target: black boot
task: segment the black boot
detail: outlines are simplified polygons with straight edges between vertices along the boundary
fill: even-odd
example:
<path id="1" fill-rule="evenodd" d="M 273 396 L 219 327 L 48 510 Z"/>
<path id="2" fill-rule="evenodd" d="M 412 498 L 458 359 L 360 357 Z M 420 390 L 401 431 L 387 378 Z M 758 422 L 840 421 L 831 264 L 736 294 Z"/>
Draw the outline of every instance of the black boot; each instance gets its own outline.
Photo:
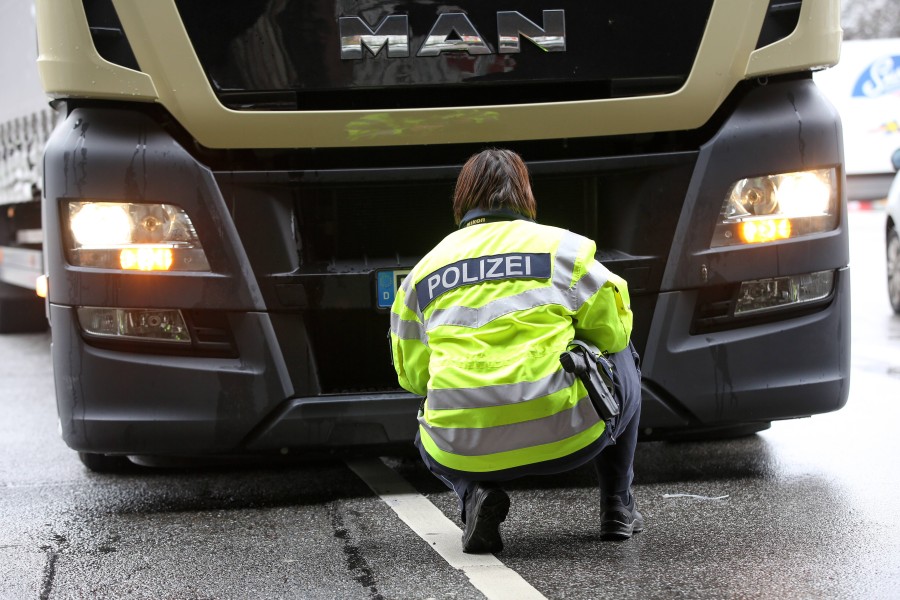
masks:
<path id="1" fill-rule="evenodd" d="M 494 553 L 502 550 L 503 545 L 499 530 L 500 523 L 504 521 L 508 513 L 510 505 L 509 495 L 498 487 L 479 483 L 466 495 L 465 504 L 465 529 L 462 539 L 463 551 L 467 553 Z"/>
<path id="2" fill-rule="evenodd" d="M 627 505 L 620 496 L 615 495 L 603 499 L 601 505 L 601 540 L 616 540 L 620 541 L 630 539 L 634 533 L 638 533 L 644 530 L 644 519 L 637 509 L 633 495 L 629 494 L 630 501 Z"/>

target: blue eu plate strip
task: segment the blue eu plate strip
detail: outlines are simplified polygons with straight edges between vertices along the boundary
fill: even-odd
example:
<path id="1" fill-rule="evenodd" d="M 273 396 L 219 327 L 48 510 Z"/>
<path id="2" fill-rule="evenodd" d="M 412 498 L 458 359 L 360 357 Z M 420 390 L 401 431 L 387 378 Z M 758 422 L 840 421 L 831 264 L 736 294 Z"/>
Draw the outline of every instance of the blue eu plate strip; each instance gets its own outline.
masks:
<path id="1" fill-rule="evenodd" d="M 405 269 L 403 270 L 392 270 L 378 271 L 376 274 L 376 304 L 378 308 L 384 308 L 388 309 L 392 306 L 397 290 L 406 274 L 410 271 Z"/>

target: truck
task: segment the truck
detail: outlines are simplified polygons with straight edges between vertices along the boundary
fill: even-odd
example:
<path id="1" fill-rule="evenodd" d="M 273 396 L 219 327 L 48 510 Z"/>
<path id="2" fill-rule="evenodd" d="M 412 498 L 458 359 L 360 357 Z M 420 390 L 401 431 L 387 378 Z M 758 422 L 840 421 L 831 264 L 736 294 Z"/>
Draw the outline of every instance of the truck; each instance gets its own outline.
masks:
<path id="1" fill-rule="evenodd" d="M 513 148 L 528 163 L 541 221 L 597 240 L 597 258 L 629 283 L 635 346 L 643 358 L 643 439 L 759 432 L 772 422 L 838 410 L 847 402 L 849 380 L 850 284 L 840 116 L 815 85 L 812 74 L 839 61 L 841 35 L 838 0 L 713 0 L 598 3 L 579 0 L 514 0 L 506 4 L 378 0 L 37 0 L 36 15 L 41 81 L 59 117 L 44 151 L 41 224 L 56 395 L 62 437 L 90 469 L 103 471 L 180 456 L 269 456 L 407 448 L 415 433 L 418 398 L 398 388 L 386 337 L 394 292 L 407 271 L 454 226 L 449 205 L 455 179 L 466 158 L 485 147 Z"/>
<path id="2" fill-rule="evenodd" d="M 0 56 L 0 72 L 5 82 L 0 109 L 0 333 L 34 332 L 47 330 L 44 303 L 35 293 L 36 280 L 43 274 L 41 217 L 42 157 L 44 146 L 56 122 L 57 114 L 49 105 L 42 89 L 35 64 L 37 53 L 32 3 L 8 0 L 0 3 L 5 18 L 0 27 L 6 50 Z"/>

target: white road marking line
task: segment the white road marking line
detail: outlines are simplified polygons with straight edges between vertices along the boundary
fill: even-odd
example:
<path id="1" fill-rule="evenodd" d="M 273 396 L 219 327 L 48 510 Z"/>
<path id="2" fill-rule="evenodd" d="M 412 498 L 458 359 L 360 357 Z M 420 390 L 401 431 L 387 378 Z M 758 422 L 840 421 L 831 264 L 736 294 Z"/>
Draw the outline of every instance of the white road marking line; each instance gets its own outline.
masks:
<path id="1" fill-rule="evenodd" d="M 379 458 L 346 460 L 348 465 L 417 535 L 423 539 L 452 567 L 462 571 L 476 588 L 490 600 L 505 598 L 515 598 L 523 600 L 547 600 L 544 596 L 527 582 L 515 571 L 506 566 L 492 554 L 466 554 L 462 552 L 461 541 L 462 531 L 433 504 L 418 492 L 404 479 Z"/>
<path id="2" fill-rule="evenodd" d="M 674 498 L 690 498 L 702 500 L 720 500 L 729 498 L 729 494 L 712 497 L 713 496 L 708 496 L 684 493 L 667 493 L 662 495 L 662 497 L 667 499 Z"/>

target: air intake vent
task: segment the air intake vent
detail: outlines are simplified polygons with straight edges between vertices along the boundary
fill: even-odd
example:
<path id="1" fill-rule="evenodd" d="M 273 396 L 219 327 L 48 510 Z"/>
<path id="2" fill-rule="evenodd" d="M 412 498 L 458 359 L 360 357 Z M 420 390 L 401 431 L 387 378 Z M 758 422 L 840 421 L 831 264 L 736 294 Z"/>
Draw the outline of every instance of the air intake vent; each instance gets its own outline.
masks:
<path id="1" fill-rule="evenodd" d="M 93 42 L 98 54 L 107 61 L 134 70 L 139 70 L 139 66 L 131 49 L 111 0 L 83 0 L 83 3 Z"/>
<path id="2" fill-rule="evenodd" d="M 792 33 L 798 24 L 802 0 L 770 0 L 766 18 L 763 24 L 756 48 L 758 49 L 783 39 Z"/>

